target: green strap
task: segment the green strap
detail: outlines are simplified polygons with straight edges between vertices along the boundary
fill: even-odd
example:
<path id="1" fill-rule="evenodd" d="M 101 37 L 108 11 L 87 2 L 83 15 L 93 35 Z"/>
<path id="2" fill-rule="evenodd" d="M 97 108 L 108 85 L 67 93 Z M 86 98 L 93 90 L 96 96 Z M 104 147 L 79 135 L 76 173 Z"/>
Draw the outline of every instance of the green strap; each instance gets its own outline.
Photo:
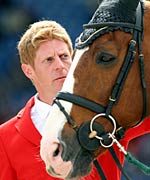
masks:
<path id="1" fill-rule="evenodd" d="M 150 167 L 142 163 L 133 157 L 130 152 L 127 152 L 127 154 L 125 156 L 128 162 L 136 166 L 147 175 L 150 175 Z"/>

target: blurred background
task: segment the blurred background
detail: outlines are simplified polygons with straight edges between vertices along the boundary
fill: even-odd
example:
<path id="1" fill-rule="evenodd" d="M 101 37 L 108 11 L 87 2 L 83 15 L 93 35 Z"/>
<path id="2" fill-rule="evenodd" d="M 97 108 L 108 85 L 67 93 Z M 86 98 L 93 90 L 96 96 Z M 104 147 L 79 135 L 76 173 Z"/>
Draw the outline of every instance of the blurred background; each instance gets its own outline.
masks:
<path id="1" fill-rule="evenodd" d="M 36 21 L 44 19 L 54 20 L 58 22 L 65 27 L 70 35 L 74 45 L 75 40 L 83 30 L 82 25 L 90 20 L 98 5 L 98 0 L 78 0 L 74 1 L 68 0 L 56 0 L 58 1 L 50 0 L 0 0 L 0 83 L 1 81 L 0 90 L 0 125 L 12 117 L 24 106 L 27 101 L 35 92 L 35 90 L 31 83 L 23 74 L 21 70 L 20 65 L 17 49 L 17 43 L 22 35 L 28 27 L 28 25 Z M 150 135 L 146 135 L 132 141 L 129 146 L 129 150 L 140 160 L 145 163 L 150 165 L 150 142 Z M 146 180 L 150 179 L 150 178 L 142 173 L 134 167 L 125 162 L 125 168 L 128 173 L 133 180 Z M 124 180 L 124 177 L 121 179 Z"/>

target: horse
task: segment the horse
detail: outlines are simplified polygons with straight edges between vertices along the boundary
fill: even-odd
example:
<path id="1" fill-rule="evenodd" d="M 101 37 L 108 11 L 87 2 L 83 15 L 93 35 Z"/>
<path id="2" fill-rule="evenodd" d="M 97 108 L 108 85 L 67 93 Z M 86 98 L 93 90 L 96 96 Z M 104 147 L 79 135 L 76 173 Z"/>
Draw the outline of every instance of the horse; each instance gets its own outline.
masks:
<path id="1" fill-rule="evenodd" d="M 75 49 L 73 57 L 73 62 L 67 77 L 61 90 L 54 100 L 52 111 L 48 118 L 41 142 L 41 147 L 40 154 L 46 165 L 46 169 L 51 175 L 62 178 L 70 179 L 79 178 L 89 173 L 93 160 L 99 156 L 116 142 L 120 146 L 119 141 L 123 136 L 126 131 L 132 127 L 139 125 L 145 117 L 149 117 L 150 113 L 150 78 L 149 74 L 150 70 L 150 28 L 149 24 L 150 14 L 150 2 L 146 1 L 132 0 L 102 0 L 99 5 L 88 24 L 83 25 L 84 30 L 76 40 Z"/>

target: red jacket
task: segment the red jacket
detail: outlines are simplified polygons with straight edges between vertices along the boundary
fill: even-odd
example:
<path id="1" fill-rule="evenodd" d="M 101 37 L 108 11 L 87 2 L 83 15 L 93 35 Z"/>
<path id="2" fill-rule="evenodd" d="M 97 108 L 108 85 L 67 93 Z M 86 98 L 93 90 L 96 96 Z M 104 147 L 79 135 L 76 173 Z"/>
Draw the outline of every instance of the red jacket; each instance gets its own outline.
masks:
<path id="1" fill-rule="evenodd" d="M 31 98 L 22 111 L 15 117 L 0 126 L 0 180 L 60 180 L 59 178 L 55 178 L 48 175 L 45 169 L 45 164 L 41 161 L 39 153 L 40 149 L 40 144 L 41 136 L 35 127 L 31 120 L 30 115 L 31 108 L 34 104 L 34 98 Z M 120 173 L 115 164 L 113 160 L 107 151 L 105 154 L 98 158 L 104 170 L 108 180 L 120 180 Z M 130 130 L 126 133 L 126 137 L 122 141 L 122 145 L 125 145 L 125 148 L 128 144 L 128 141 L 134 137 L 136 137 L 138 133 L 143 134 L 147 131 L 148 125 L 150 130 L 150 126 L 147 118 L 140 127 L 137 127 L 135 133 L 131 132 L 134 130 Z M 100 179 L 95 168 L 93 168 L 91 173 L 86 177 L 81 180 L 98 180 Z M 123 154 L 118 151 L 117 148 L 119 158 L 123 164 Z"/>

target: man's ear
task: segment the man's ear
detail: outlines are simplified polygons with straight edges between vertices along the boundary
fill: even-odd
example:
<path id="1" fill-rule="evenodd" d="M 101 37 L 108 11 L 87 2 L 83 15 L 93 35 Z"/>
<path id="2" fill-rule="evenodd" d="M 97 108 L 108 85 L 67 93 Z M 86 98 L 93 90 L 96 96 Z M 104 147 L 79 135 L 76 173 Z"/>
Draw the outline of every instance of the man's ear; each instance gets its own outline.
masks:
<path id="1" fill-rule="evenodd" d="M 27 64 L 22 64 L 21 66 L 22 70 L 26 76 L 27 77 L 30 79 L 32 79 L 33 75 L 33 69 L 31 65 Z"/>

